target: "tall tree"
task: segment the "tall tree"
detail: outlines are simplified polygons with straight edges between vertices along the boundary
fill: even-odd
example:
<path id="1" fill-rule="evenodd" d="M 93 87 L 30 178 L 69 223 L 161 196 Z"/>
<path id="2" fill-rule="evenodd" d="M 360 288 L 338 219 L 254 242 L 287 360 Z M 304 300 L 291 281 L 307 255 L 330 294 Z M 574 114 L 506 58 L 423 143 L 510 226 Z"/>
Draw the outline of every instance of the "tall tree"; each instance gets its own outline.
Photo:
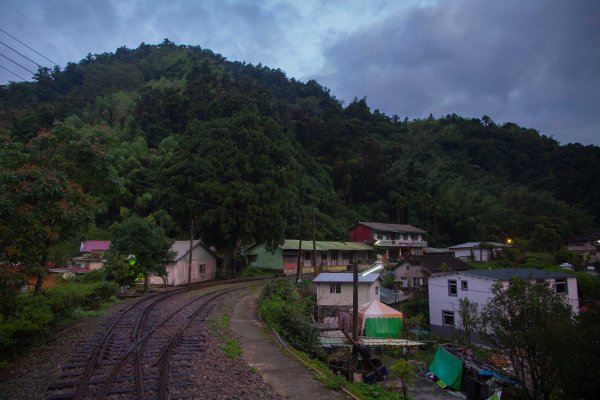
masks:
<path id="1" fill-rule="evenodd" d="M 112 241 L 109 251 L 109 255 L 113 258 L 117 255 L 125 256 L 132 260 L 131 264 L 131 268 L 144 277 L 144 284 L 147 289 L 149 285 L 149 278 L 153 275 L 157 275 L 161 277 L 166 277 L 166 265 L 174 259 L 175 253 L 171 251 L 171 246 L 172 242 L 166 237 L 163 230 L 155 225 L 150 221 L 139 217 L 135 215 L 131 215 L 125 219 L 122 223 L 115 223 L 111 228 Z"/>
<path id="2" fill-rule="evenodd" d="M 76 238 L 92 224 L 95 216 L 102 208 L 102 191 L 106 190 L 116 182 L 107 151 L 110 141 L 109 134 L 101 130 L 84 130 L 58 124 L 52 131 L 41 131 L 28 145 L 10 144 L 0 147 L 0 248 L 3 258 L 25 264 L 28 273 L 37 275 L 35 294 L 41 290 L 48 263 L 51 259 L 51 248 L 62 242 Z"/>
<path id="3" fill-rule="evenodd" d="M 254 106 L 249 109 L 228 118 L 221 118 L 206 122 L 194 121 L 188 128 L 186 135 L 182 140 L 180 150 L 175 152 L 169 167 L 165 168 L 165 172 L 169 177 L 174 191 L 185 197 L 182 202 L 198 223 L 201 234 L 205 242 L 215 245 L 225 256 L 219 275 L 225 278 L 230 276 L 236 248 L 243 242 L 249 243 L 266 241 L 271 245 L 283 243 L 287 217 L 296 198 L 294 184 L 298 166 L 292 154 L 295 150 L 273 119 L 262 117 Z"/>
<path id="4" fill-rule="evenodd" d="M 481 333 L 482 338 L 496 351 L 507 355 L 515 369 L 516 378 L 523 388 L 528 399 L 535 400 L 548 400 L 557 384 L 559 375 L 569 357 L 570 349 L 569 345 L 574 333 L 574 323 L 571 306 L 564 297 L 558 294 L 547 284 L 518 279 L 513 279 L 507 288 L 499 283 L 492 287 L 493 298 L 484 307 L 482 313 L 483 329 Z"/>

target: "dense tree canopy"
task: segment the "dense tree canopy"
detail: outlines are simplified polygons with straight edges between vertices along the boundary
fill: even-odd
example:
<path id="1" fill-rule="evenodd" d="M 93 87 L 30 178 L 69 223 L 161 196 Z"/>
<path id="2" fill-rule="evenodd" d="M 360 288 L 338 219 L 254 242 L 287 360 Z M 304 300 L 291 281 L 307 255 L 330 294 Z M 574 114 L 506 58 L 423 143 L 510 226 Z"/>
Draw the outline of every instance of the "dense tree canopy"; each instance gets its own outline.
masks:
<path id="1" fill-rule="evenodd" d="M 135 49 L 119 48 L 115 53 L 91 54 L 77 63 L 70 63 L 64 69 L 40 70 L 34 82 L 0 85 L 0 136 L 4 152 L 28 154 L 27 144 L 41 132 L 54 131 L 54 124 L 63 122 L 77 133 L 94 132 L 117 139 L 106 155 L 125 188 L 107 197 L 106 187 L 92 185 L 88 172 L 100 173 L 103 163 L 91 162 L 99 155 L 73 148 L 70 161 L 86 162 L 86 168 L 70 168 L 66 175 L 107 207 L 95 220 L 97 227 L 108 228 L 124 211 L 150 218 L 172 238 L 187 238 L 192 216 L 198 223 L 196 233 L 231 260 L 231 248 L 266 239 L 273 243 L 298 235 L 300 222 L 309 210 L 315 210 L 318 239 L 344 239 L 344 232 L 358 220 L 408 223 L 427 230 L 429 245 L 445 246 L 467 241 L 503 241 L 507 236 L 529 240 L 540 250 L 554 250 L 570 236 L 599 228 L 600 147 L 562 144 L 537 132 L 509 123 L 498 125 L 488 117 L 469 119 L 454 115 L 410 121 L 371 110 L 365 98 L 343 104 L 315 81 L 303 83 L 286 77 L 282 71 L 229 60 L 200 47 L 178 46 L 168 40 L 156 46 L 144 44 Z"/>

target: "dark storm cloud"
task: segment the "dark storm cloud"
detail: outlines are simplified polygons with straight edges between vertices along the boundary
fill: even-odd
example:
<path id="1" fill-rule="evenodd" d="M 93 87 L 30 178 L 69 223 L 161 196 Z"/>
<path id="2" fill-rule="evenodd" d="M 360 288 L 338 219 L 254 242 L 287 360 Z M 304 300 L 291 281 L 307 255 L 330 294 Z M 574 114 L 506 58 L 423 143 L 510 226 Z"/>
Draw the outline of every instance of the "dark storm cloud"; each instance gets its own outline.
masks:
<path id="1" fill-rule="evenodd" d="M 463 1 L 441 1 L 434 5 L 391 15 L 379 23 L 349 35 L 329 46 L 325 52 L 325 69 L 317 77 L 340 98 L 348 100 L 366 95 L 371 106 L 389 114 L 417 118 L 432 114 L 439 116 L 454 113 L 469 117 L 480 117 L 486 113 L 497 122 L 514 122 L 534 128 L 563 142 L 575 141 L 600 144 L 600 46 L 600 3 L 591 1 L 530 1 L 512 0 L 494 1 L 467 0 Z"/>

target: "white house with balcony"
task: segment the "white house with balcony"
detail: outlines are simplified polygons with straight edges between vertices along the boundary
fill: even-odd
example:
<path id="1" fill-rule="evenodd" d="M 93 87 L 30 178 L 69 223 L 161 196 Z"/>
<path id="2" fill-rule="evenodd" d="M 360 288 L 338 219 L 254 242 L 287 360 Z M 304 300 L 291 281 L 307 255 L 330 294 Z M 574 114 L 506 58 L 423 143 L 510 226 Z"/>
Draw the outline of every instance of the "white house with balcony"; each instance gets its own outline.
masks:
<path id="1" fill-rule="evenodd" d="M 574 313 L 578 313 L 579 309 L 578 293 L 576 276 L 567 274 L 546 271 L 535 269 L 495 269 L 491 270 L 471 270 L 455 272 L 429 277 L 429 295 L 430 327 L 432 332 L 449 337 L 453 331 L 462 329 L 462 322 L 458 312 L 460 299 L 465 298 L 477 303 L 481 309 L 492 297 L 492 286 L 498 281 L 507 286 L 513 277 L 518 277 L 524 280 L 545 281 L 571 305 Z"/>
<path id="2" fill-rule="evenodd" d="M 354 242 L 360 242 L 368 244 L 384 250 L 383 261 L 394 263 L 398 261 L 402 258 L 411 255 L 422 255 L 427 243 L 425 239 L 426 231 L 411 225 L 382 223 L 374 222 L 359 222 L 347 231 L 347 240 Z"/>
<path id="3" fill-rule="evenodd" d="M 316 291 L 317 305 L 319 309 L 319 314 L 333 314 L 327 311 L 333 311 L 338 310 L 347 311 L 352 307 L 353 301 L 353 273 L 320 273 L 313 281 Z M 380 283 L 379 274 L 375 273 L 366 275 L 358 274 L 358 304 L 363 304 L 375 300 L 380 300 Z"/>

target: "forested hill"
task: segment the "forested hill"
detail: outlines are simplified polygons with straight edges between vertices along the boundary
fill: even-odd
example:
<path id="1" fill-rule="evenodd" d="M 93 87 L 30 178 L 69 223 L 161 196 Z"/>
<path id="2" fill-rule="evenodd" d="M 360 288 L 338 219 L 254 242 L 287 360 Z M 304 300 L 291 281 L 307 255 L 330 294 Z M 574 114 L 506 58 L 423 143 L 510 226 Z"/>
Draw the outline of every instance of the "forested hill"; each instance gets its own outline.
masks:
<path id="1" fill-rule="evenodd" d="M 300 220 L 304 220 L 305 238 L 310 237 L 308 215 L 314 205 L 319 238 L 343 239 L 345 230 L 358 220 L 409 223 L 429 231 L 429 244 L 441 246 L 472 240 L 500 241 L 509 236 L 536 240 L 543 245 L 554 246 L 569 236 L 597 229 L 600 218 L 600 147 L 564 144 L 512 123 L 497 125 L 487 117 L 468 119 L 456 115 L 418 120 L 403 119 L 371 110 L 364 98 L 345 105 L 315 81 L 304 83 L 287 77 L 283 71 L 231 61 L 200 47 L 178 46 L 166 40 L 158 46 L 143 44 L 136 49 L 119 48 L 113 53 L 91 55 L 62 69 L 40 70 L 33 83 L 13 83 L 0 87 L 0 135 L 4 145 L 27 143 L 40 132 L 62 126 L 78 131 L 96 131 L 111 136 L 110 159 L 119 181 L 111 194 L 97 193 L 106 205 L 96 219 L 97 233 L 129 213 L 152 217 L 172 237 L 186 237 L 190 217 L 196 217 L 199 235 L 225 249 L 259 240 L 298 236 Z"/>

